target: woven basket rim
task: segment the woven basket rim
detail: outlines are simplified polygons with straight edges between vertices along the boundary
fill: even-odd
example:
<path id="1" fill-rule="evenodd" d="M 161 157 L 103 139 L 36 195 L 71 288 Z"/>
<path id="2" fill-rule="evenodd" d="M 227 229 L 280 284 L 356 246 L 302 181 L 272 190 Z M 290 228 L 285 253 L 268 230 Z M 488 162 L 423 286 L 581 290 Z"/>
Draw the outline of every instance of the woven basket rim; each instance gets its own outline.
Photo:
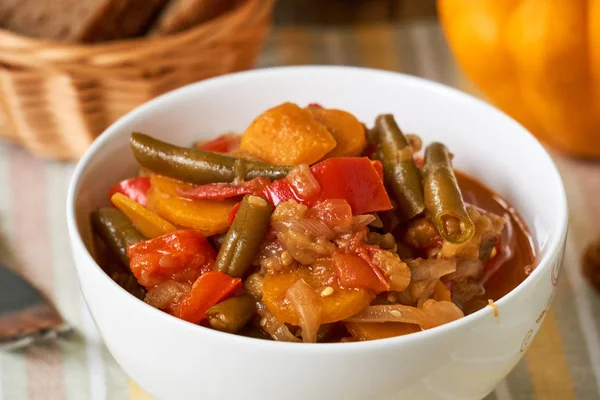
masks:
<path id="1" fill-rule="evenodd" d="M 273 3 L 276 0 L 244 0 L 233 8 L 214 18 L 199 24 L 180 32 L 162 36 L 143 36 L 113 40 L 108 42 L 88 43 L 69 43 L 52 40 L 36 38 L 20 34 L 6 29 L 0 28 L 0 50 L 5 51 L 16 50 L 26 48 L 30 50 L 37 48 L 44 48 L 45 50 L 77 52 L 84 52 L 90 54 L 105 53 L 110 52 L 121 51 L 128 48 L 153 45 L 159 42 L 163 45 L 176 41 L 185 40 L 189 37 L 195 36 L 199 31 L 203 31 L 223 25 L 236 19 L 240 16 L 250 12 L 262 3 L 265 5 Z M 13 45 L 6 45 L 7 41 Z"/>

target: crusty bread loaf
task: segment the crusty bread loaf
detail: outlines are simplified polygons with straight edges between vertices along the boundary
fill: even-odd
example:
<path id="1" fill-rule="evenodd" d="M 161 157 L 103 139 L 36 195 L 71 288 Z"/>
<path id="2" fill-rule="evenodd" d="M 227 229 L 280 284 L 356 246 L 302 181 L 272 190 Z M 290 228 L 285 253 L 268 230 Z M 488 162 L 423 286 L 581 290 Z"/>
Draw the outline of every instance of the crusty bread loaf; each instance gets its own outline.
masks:
<path id="1" fill-rule="evenodd" d="M 170 0 L 153 25 L 149 33 L 152 35 L 166 35 L 182 31 L 198 24 L 209 20 L 216 17 L 232 8 L 240 0 Z"/>
<path id="2" fill-rule="evenodd" d="M 13 0 L 0 0 L 0 26 L 18 33 L 34 37 L 48 39 L 72 42 L 96 42 L 131 37 L 142 33 L 148 26 L 153 18 L 167 0 Z"/>

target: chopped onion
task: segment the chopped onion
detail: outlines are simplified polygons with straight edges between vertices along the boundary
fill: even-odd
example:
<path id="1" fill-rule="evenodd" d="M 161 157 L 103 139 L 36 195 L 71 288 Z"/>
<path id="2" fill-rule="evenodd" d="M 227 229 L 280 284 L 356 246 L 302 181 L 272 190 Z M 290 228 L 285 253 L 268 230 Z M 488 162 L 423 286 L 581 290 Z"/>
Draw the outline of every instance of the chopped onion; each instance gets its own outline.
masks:
<path id="1" fill-rule="evenodd" d="M 462 306 L 469 301 L 476 297 L 485 294 L 485 288 L 478 282 L 471 279 L 462 279 L 453 281 L 452 301 Z"/>
<path id="2" fill-rule="evenodd" d="M 351 225 L 352 219 L 352 210 L 346 199 L 328 199 L 319 202 L 310 209 L 307 214 L 310 218 L 321 220 L 337 232 L 346 232 Z"/>
<path id="3" fill-rule="evenodd" d="M 421 325 L 422 321 L 422 311 L 415 307 L 398 304 L 394 304 L 392 305 L 377 305 L 367 307 L 358 313 L 347 319 L 344 321 L 351 322 L 375 323 L 392 322 L 401 322 Z"/>
<path id="4" fill-rule="evenodd" d="M 297 194 L 303 198 L 307 198 L 319 192 L 321 189 L 320 185 L 313 174 L 308 165 L 302 164 L 293 169 L 287 176 L 286 178 L 296 190 Z"/>
<path id="5" fill-rule="evenodd" d="M 456 271 L 448 275 L 445 279 L 450 281 L 453 280 L 465 278 L 469 278 L 478 279 L 481 275 L 484 268 L 483 264 L 480 260 L 462 259 L 458 259 L 456 263 Z"/>
<path id="6" fill-rule="evenodd" d="M 370 214 L 366 214 L 364 215 L 353 216 L 351 224 L 353 231 L 357 231 L 361 230 L 366 227 L 374 221 L 376 220 L 375 216 L 374 216 Z"/>
<path id="7" fill-rule="evenodd" d="M 315 343 L 317 339 L 317 333 L 320 327 L 321 315 L 321 306 L 320 299 L 314 289 L 306 283 L 303 279 L 300 279 L 287 290 L 286 296 L 299 317 L 299 321 L 302 332 L 302 338 L 305 343 Z"/>
<path id="8" fill-rule="evenodd" d="M 448 301 L 437 301 L 429 299 L 423 304 L 422 313 L 422 323 L 420 324 L 422 329 L 428 329 L 445 324 L 458 319 L 464 317 L 464 313 L 452 302 Z"/>
<path id="9" fill-rule="evenodd" d="M 276 233 L 279 240 L 294 259 L 304 265 L 309 265 L 316 261 L 319 255 L 311 251 L 307 251 L 292 235 L 284 233 Z"/>
<path id="10" fill-rule="evenodd" d="M 167 280 L 151 288 L 146 295 L 144 301 L 155 308 L 164 309 L 180 300 L 182 296 L 189 292 L 191 289 L 191 285 L 172 280 Z"/>
<path id="11" fill-rule="evenodd" d="M 335 235 L 335 234 L 324 221 L 313 219 L 308 219 L 304 218 L 302 219 L 296 219 L 280 221 L 276 221 L 272 223 L 272 228 L 277 232 L 287 232 L 288 230 L 292 230 L 303 233 L 316 238 L 324 237 L 331 240 Z"/>
<path id="12" fill-rule="evenodd" d="M 383 271 L 389 280 L 390 290 L 402 292 L 407 288 L 411 280 L 411 272 L 407 265 L 403 262 L 396 253 L 384 250 L 378 250 L 380 251 L 375 251 L 372 257 L 372 262 Z"/>
<path id="13" fill-rule="evenodd" d="M 318 257 L 331 255 L 335 249 L 335 245 L 323 237 L 314 239 L 302 233 L 292 230 L 288 230 L 286 233 L 278 232 L 277 236 L 279 240 L 294 259 L 304 265 L 309 265 L 315 262 Z"/>
<path id="14" fill-rule="evenodd" d="M 275 340 L 279 341 L 296 342 L 300 341 L 290 332 L 288 327 L 282 322 L 277 319 L 268 309 L 265 304 L 259 301 L 257 304 L 257 313 L 262 317 L 260 322 L 261 328 Z"/>
<path id="15" fill-rule="evenodd" d="M 503 217 L 506 222 L 506 231 L 504 236 L 502 237 L 501 242 L 502 246 L 500 251 L 494 258 L 490 260 L 481 279 L 481 283 L 484 285 L 498 270 L 505 262 L 513 258 L 514 254 L 512 249 L 516 247 L 516 238 L 513 233 L 514 229 L 510 216 L 507 214 Z"/>
<path id="16" fill-rule="evenodd" d="M 437 279 L 445 275 L 452 273 L 456 271 L 456 261 L 453 259 L 439 258 L 441 259 L 427 259 L 417 266 L 412 271 L 412 280 L 416 281 L 425 280 L 429 281 Z"/>
<path id="17" fill-rule="evenodd" d="M 418 300 L 417 305 L 418 308 L 422 308 L 425 302 L 430 298 L 439 279 L 435 279 L 428 282 L 428 283 L 425 287 Z"/>

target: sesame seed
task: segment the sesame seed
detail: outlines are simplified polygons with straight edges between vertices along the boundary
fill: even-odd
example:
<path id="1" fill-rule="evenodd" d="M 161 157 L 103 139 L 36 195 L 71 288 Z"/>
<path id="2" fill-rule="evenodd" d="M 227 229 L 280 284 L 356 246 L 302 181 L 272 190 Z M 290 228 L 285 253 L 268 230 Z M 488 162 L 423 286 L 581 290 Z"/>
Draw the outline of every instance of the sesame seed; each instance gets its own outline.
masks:
<path id="1" fill-rule="evenodd" d="M 400 311 L 396 310 L 392 310 L 391 312 L 390 310 L 390 315 L 394 317 L 399 318 L 403 315 L 402 314 Z"/>
<path id="2" fill-rule="evenodd" d="M 496 247 L 494 247 L 491 252 L 490 254 L 490 258 L 494 258 L 496 256 L 497 252 Z"/>
<path id="3" fill-rule="evenodd" d="M 387 300 L 391 303 L 393 303 L 397 302 L 398 299 L 396 295 L 392 294 L 388 294 L 387 296 Z"/>
<path id="4" fill-rule="evenodd" d="M 334 289 L 332 287 L 328 286 L 322 290 L 320 294 L 322 297 L 326 297 L 331 295 L 332 293 L 333 295 Z"/>
<path id="5" fill-rule="evenodd" d="M 265 327 L 267 323 L 267 320 L 264 318 L 263 317 L 260 321 L 260 325 L 261 327 Z"/>

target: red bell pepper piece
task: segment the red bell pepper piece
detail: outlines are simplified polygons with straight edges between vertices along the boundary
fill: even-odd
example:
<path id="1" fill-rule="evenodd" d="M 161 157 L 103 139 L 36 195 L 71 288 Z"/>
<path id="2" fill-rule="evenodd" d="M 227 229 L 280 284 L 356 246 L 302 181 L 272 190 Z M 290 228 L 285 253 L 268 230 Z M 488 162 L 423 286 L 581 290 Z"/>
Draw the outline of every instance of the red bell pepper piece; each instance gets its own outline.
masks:
<path id="1" fill-rule="evenodd" d="M 194 323 L 198 323 L 203 320 L 208 309 L 235 293 L 242 286 L 242 282 L 240 278 L 233 278 L 219 271 L 209 271 L 200 276 L 194 283 L 190 292 L 184 297 L 174 313 L 179 318 Z"/>
<path id="2" fill-rule="evenodd" d="M 130 198 L 140 204 L 146 207 L 148 189 L 149 190 L 151 185 L 149 176 L 141 176 L 122 181 L 110 187 L 109 192 L 109 200 L 117 192 L 122 194 Z"/>
<path id="3" fill-rule="evenodd" d="M 195 147 L 204 150 L 220 153 L 228 153 L 238 149 L 240 146 L 241 140 L 241 136 L 236 134 L 224 134 L 210 141 L 202 143 L 195 145 Z"/>
<path id="4" fill-rule="evenodd" d="M 152 239 L 139 242 L 127 247 L 127 253 L 130 259 L 130 269 L 141 285 L 149 288 L 169 279 L 173 279 L 184 282 L 192 283 L 200 274 L 213 269 L 216 256 L 215 251 L 201 232 L 194 230 L 182 230 L 166 234 Z"/>
<path id="5" fill-rule="evenodd" d="M 196 200 L 222 200 L 234 197 L 238 197 L 247 194 L 261 194 L 264 188 L 270 184 L 269 178 L 259 177 L 242 183 L 241 184 L 221 183 L 214 183 L 197 186 L 190 190 L 179 192 L 180 197 Z"/>
<path id="6" fill-rule="evenodd" d="M 372 163 L 374 167 L 381 179 L 382 180 L 384 179 L 383 170 L 383 166 L 380 160 L 371 160 Z"/>
<path id="7" fill-rule="evenodd" d="M 352 254 L 334 253 L 332 257 L 334 267 L 341 285 L 346 288 L 361 288 L 371 290 L 379 293 L 384 292 L 389 290 L 389 285 L 386 280 L 382 281 L 371 266 L 364 260 L 360 257 Z"/>
<path id="8" fill-rule="evenodd" d="M 350 205 L 355 215 L 388 210 L 392 209 L 392 205 L 385 189 L 378 164 L 365 157 L 343 157 L 328 159 L 312 166 L 311 170 L 314 176 L 319 183 L 321 188 L 319 192 L 305 199 L 297 193 L 289 182 L 285 179 L 274 182 L 265 188 L 264 195 L 274 206 L 281 202 L 292 199 L 309 206 L 314 206 L 317 202 L 329 199 L 345 199 Z"/>
<path id="9" fill-rule="evenodd" d="M 269 202 L 275 206 L 282 202 L 289 200 L 295 200 L 300 203 L 306 204 L 308 200 L 301 197 L 296 193 L 293 187 L 289 181 L 285 179 L 275 181 L 263 189 L 263 195 Z"/>
<path id="10" fill-rule="evenodd" d="M 232 225 L 236 215 L 241 205 L 241 202 L 238 202 L 232 207 L 227 216 L 228 221 L 229 225 Z"/>

